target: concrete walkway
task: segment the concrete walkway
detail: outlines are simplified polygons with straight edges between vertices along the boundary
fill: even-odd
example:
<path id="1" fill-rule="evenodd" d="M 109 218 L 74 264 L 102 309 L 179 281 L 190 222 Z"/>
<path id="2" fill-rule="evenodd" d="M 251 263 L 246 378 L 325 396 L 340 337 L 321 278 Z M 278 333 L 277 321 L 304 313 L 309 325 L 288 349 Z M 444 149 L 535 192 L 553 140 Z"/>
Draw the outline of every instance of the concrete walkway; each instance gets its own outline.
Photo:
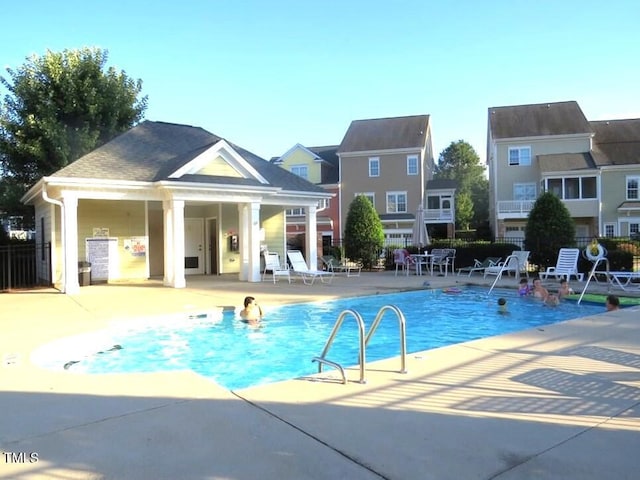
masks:
<path id="1" fill-rule="evenodd" d="M 3 362 L 0 368 L 0 479 L 382 479 L 564 479 L 637 479 L 640 463 L 640 309 L 634 308 L 410 355 L 407 374 L 398 373 L 399 359 L 368 363 L 367 384 L 358 384 L 358 370 L 347 370 L 352 383 L 340 384 L 335 371 L 328 371 L 311 380 L 295 380 L 230 392 L 191 372 L 91 375 L 40 369 L 29 360 L 34 348 L 58 338 L 91 331 L 125 320 L 134 323 L 170 313 L 200 313 L 217 307 L 239 305 L 246 294 L 252 294 L 268 305 L 421 288 L 425 280 L 434 288 L 470 282 L 488 285 L 488 281 L 458 277 L 406 277 L 385 273 L 364 273 L 358 278 L 337 277 L 331 285 L 240 283 L 231 278 L 193 277 L 185 290 L 167 289 L 155 280 L 138 284 L 89 286 L 73 297 L 48 290 L 0 294 L 0 353 Z M 512 278 L 505 285 L 516 286 Z"/>

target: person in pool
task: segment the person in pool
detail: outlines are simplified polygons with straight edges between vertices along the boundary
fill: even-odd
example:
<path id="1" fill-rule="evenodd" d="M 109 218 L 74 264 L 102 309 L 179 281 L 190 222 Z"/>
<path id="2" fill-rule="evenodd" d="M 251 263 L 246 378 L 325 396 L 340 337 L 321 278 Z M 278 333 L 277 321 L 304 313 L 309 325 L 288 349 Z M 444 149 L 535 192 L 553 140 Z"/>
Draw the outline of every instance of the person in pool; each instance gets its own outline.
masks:
<path id="1" fill-rule="evenodd" d="M 519 283 L 518 290 L 518 294 L 521 296 L 526 296 L 531 293 L 531 289 L 528 283 L 528 279 L 526 278 L 522 278 Z"/>
<path id="2" fill-rule="evenodd" d="M 607 311 L 612 311 L 619 310 L 620 306 L 620 302 L 619 298 L 615 295 L 611 294 L 606 297 L 605 307 Z"/>
<path id="3" fill-rule="evenodd" d="M 559 298 L 562 298 L 566 296 L 574 293 L 574 290 L 569 286 L 568 281 L 567 279 L 563 278 L 560 282 L 560 286 L 557 294 Z"/>
<path id="4" fill-rule="evenodd" d="M 498 313 L 504 315 L 509 313 L 507 309 L 507 299 L 500 297 L 497 302 L 498 306 Z"/>
<path id="5" fill-rule="evenodd" d="M 255 297 L 251 296 L 247 296 L 244 300 L 244 309 L 240 311 L 240 316 L 242 322 L 255 326 L 259 325 L 263 317 L 263 312 L 261 308 L 256 302 Z"/>
<path id="6" fill-rule="evenodd" d="M 533 286 L 532 293 L 534 297 L 539 299 L 545 302 L 549 296 L 548 290 L 543 286 L 540 278 L 535 278 L 533 281 Z"/>

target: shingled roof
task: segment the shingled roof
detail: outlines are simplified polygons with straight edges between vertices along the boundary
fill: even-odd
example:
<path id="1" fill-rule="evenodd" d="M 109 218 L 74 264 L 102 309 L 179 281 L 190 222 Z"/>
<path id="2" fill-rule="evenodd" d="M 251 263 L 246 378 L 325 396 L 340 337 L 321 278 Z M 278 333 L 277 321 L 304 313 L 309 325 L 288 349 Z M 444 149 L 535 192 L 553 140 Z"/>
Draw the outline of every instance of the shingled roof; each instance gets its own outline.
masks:
<path id="1" fill-rule="evenodd" d="M 339 180 L 339 160 L 337 152 L 339 146 L 334 145 L 332 146 L 328 146 L 308 147 L 309 150 L 320 157 L 330 165 L 329 167 L 322 170 L 322 175 L 321 184 L 336 184 Z"/>
<path id="2" fill-rule="evenodd" d="M 256 186 L 266 186 L 254 178 L 240 178 L 204 175 L 184 175 L 178 179 L 168 176 L 191 161 L 223 139 L 199 127 L 161 122 L 145 121 L 53 174 L 53 177 L 152 182 L 164 180 L 213 184 L 217 183 Z M 226 142 L 268 182 L 270 186 L 283 188 L 288 191 L 324 192 L 324 190 L 232 143 Z"/>
<path id="3" fill-rule="evenodd" d="M 593 156 L 595 161 L 598 166 L 612 165 L 623 165 L 640 164 L 640 119 L 627 119 L 622 120 L 594 121 L 590 122 L 592 128 L 595 133 L 593 144 Z"/>
<path id="4" fill-rule="evenodd" d="M 515 106 L 495 107 L 489 108 L 489 127 L 493 139 L 531 137 L 557 135 L 592 134 L 590 125 L 576 101 L 566 101 L 568 102 L 547 103 Z"/>
<path id="5" fill-rule="evenodd" d="M 429 115 L 410 116 L 374 119 L 352 121 L 345 135 L 337 152 L 339 154 L 357 152 L 391 150 L 405 148 L 421 148 L 425 145 L 429 123 Z"/>

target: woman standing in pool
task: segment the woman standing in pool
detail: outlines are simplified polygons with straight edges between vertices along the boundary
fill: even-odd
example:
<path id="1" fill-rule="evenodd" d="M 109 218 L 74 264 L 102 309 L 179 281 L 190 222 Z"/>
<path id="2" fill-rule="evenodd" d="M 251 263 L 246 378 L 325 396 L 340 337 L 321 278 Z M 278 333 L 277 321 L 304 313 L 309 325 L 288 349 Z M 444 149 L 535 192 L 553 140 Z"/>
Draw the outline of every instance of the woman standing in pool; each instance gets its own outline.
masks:
<path id="1" fill-rule="evenodd" d="M 256 302 L 255 298 L 251 296 L 247 296 L 244 300 L 244 309 L 240 311 L 240 316 L 242 321 L 250 325 L 259 325 L 263 317 L 263 312 L 260 306 Z"/>

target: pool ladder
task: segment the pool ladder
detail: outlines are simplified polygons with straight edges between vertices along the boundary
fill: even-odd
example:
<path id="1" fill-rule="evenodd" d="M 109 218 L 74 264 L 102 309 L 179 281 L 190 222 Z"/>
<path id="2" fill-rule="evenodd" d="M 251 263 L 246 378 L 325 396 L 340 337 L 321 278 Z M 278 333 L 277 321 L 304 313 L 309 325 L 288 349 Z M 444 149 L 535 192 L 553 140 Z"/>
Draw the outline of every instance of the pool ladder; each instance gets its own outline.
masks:
<path id="1" fill-rule="evenodd" d="M 312 359 L 313 362 L 318 362 L 318 372 L 321 373 L 323 365 L 328 365 L 337 369 L 340 373 L 342 377 L 342 383 L 346 384 L 347 380 L 344 368 L 338 363 L 330 360 L 326 358 L 335 337 L 347 316 L 351 315 L 357 323 L 359 336 L 359 356 L 360 378 L 359 383 L 363 384 L 366 383 L 366 347 L 386 312 L 391 311 L 395 313 L 398 320 L 400 337 L 400 347 L 401 353 L 400 357 L 401 365 L 400 373 L 407 373 L 406 368 L 406 326 L 405 317 L 398 307 L 391 305 L 384 305 L 378 312 L 366 337 L 363 319 L 357 311 L 350 309 L 345 310 L 341 312 L 337 319 L 326 343 L 321 355 Z"/>

